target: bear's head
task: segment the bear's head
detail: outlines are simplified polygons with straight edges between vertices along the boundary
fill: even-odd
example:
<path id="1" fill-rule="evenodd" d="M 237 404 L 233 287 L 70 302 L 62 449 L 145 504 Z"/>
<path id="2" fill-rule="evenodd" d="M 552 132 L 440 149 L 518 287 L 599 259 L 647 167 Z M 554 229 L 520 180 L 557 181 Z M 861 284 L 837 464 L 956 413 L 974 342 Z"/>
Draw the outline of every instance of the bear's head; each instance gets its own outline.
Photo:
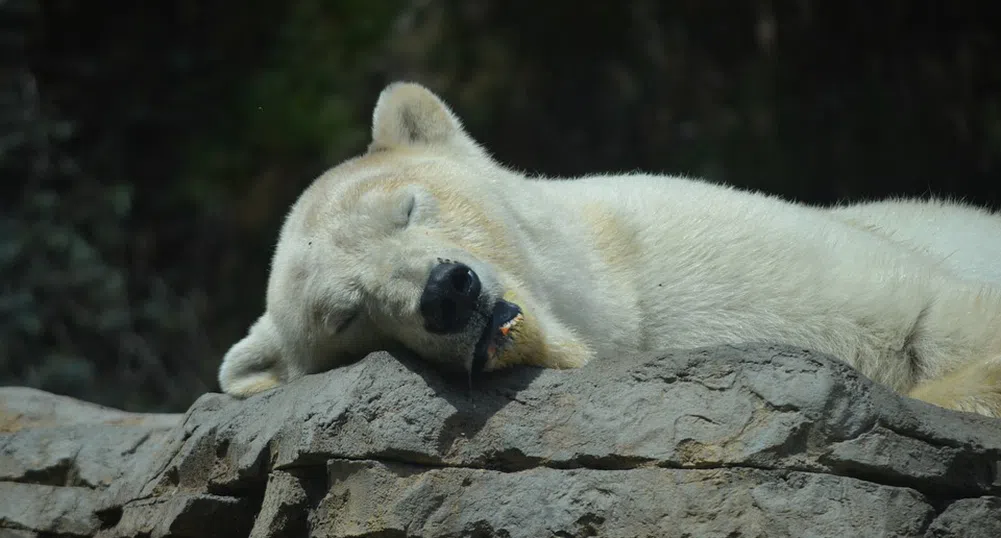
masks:
<path id="1" fill-rule="evenodd" d="M 296 201 L 284 222 L 272 262 L 264 314 L 225 356 L 218 377 L 224 392 L 244 397 L 297 377 L 361 358 L 370 352 L 406 350 L 436 364 L 472 374 L 516 363 L 545 364 L 547 351 L 531 295 L 519 275 L 518 222 L 511 219 L 512 189 L 525 179 L 498 165 L 464 130 L 459 120 L 440 99 L 419 84 L 399 83 L 388 86 L 378 98 L 373 117 L 371 144 L 365 154 L 345 162 L 323 174 Z"/>

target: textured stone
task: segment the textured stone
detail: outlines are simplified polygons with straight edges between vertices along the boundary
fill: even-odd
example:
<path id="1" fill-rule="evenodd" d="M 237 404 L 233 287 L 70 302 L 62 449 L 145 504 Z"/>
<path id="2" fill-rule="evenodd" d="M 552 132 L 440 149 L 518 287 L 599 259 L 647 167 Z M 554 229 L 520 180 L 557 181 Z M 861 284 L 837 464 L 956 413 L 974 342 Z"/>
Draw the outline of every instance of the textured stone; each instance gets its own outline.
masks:
<path id="1" fill-rule="evenodd" d="M 105 488 L 132 472 L 135 465 L 147 464 L 156 457 L 157 449 L 180 421 L 181 415 L 128 413 L 28 388 L 11 387 L 0 389 L 0 481 L 92 488 Z"/>
<path id="2" fill-rule="evenodd" d="M 306 536 L 308 532 L 307 517 L 311 505 L 315 505 L 309 494 L 310 489 L 322 495 L 326 492 L 316 488 L 309 488 L 308 484 L 326 484 L 326 479 L 311 479 L 308 475 L 301 477 L 289 472 L 275 470 L 269 475 L 264 497 L 260 511 L 256 518 L 250 538 L 264 538 L 282 534 L 294 536 Z"/>
<path id="3" fill-rule="evenodd" d="M 9 528 L 0 528 L 0 538 L 38 538 L 39 534 L 35 532 L 30 531 L 13 529 Z"/>
<path id="4" fill-rule="evenodd" d="M 465 379 L 444 377 L 411 358 L 374 354 L 357 364 L 302 379 L 243 401 L 216 394 L 203 395 L 183 417 L 158 417 L 175 428 L 154 430 L 111 479 L 89 470 L 84 481 L 41 479 L 59 473 L 26 473 L 29 448 L 67 439 L 81 447 L 90 436 L 100 445 L 106 423 L 79 429 L 67 425 L 20 428 L 3 470 L 3 480 L 58 486 L 88 484 L 99 498 L 72 516 L 97 536 L 329 536 L 334 537 L 489 536 L 997 536 L 1001 430 L 996 419 L 948 411 L 900 396 L 872 383 L 839 361 L 802 350 L 761 344 L 663 353 L 598 361 L 575 371 L 520 369 L 484 377 L 469 389 Z M 47 469 L 74 452 L 68 448 L 50 449 L 34 469 Z M 33 531 L 45 529 L 5 521 L 0 527 Z M 110 467 L 95 454 L 97 469 Z"/>
<path id="5" fill-rule="evenodd" d="M 91 489 L 5 482 L 0 485 L 0 527 L 12 529 L 75 535 L 91 535 L 99 529 L 99 520 L 96 513 L 100 507 L 100 493 Z"/>
<path id="6" fill-rule="evenodd" d="M 995 538 L 1001 537 L 1001 497 L 990 496 L 970 499 L 961 499 L 949 505 L 941 515 L 936 518 L 929 528 L 926 534 L 928 538 Z"/>
<path id="7" fill-rule="evenodd" d="M 28 388 L 7 387 L 0 389 L 0 500 L 0 529 L 88 536 L 101 527 L 99 514 L 112 505 L 109 492 L 128 483 L 129 479 L 149 473 L 162 456 L 159 450 L 183 415 L 129 413 Z"/>
<path id="8" fill-rule="evenodd" d="M 98 536 L 138 536 L 158 538 L 163 537 L 195 537 L 234 538 L 247 536 L 256 513 L 255 501 L 253 497 L 240 498 L 207 494 L 197 494 L 176 492 L 170 495 L 160 496 L 129 502 L 123 508 L 121 517 L 113 529 L 101 532 Z"/>
<path id="9" fill-rule="evenodd" d="M 864 529 L 867 536 L 917 536 L 932 517 L 932 510 L 922 495 L 915 491 L 829 475 L 797 472 L 786 473 L 751 469 L 669 469 L 650 467 L 627 470 L 612 470 L 535 468 L 513 472 L 455 468 L 428 469 L 404 465 L 334 460 L 328 467 L 332 489 L 315 510 L 312 521 L 315 534 L 332 537 L 393 535 L 434 536 L 501 536 L 513 538 L 531 538 L 543 536 L 660 537 L 744 536 L 749 537 L 800 536 L 852 536 Z"/>

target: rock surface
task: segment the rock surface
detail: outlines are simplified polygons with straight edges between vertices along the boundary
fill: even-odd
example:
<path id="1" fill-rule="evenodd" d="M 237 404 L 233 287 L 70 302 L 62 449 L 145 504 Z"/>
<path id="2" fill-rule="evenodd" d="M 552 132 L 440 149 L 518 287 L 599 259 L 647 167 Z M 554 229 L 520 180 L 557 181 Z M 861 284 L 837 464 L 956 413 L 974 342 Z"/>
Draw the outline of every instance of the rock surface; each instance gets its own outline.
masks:
<path id="1" fill-rule="evenodd" d="M 149 466 L 170 455 L 163 451 L 182 415 L 140 414 L 128 413 L 28 388 L 0 387 L 0 536 L 36 536 L 40 535 L 91 536 L 102 527 L 104 510 L 116 508 L 107 503 L 110 494 L 134 479 L 149 475 Z"/>
<path id="2" fill-rule="evenodd" d="M 412 359 L 373 354 L 361 362 L 240 401 L 216 394 L 203 395 L 184 415 L 131 415 L 25 389 L 0 390 L 0 536 L 202 537 L 285 536 L 348 537 L 700 537 L 1001 536 L 1001 420 L 949 411 L 898 396 L 826 356 L 780 346 L 750 345 L 662 353 L 595 362 L 578 371 L 513 370 L 480 380 L 474 387 L 432 371 Z"/>

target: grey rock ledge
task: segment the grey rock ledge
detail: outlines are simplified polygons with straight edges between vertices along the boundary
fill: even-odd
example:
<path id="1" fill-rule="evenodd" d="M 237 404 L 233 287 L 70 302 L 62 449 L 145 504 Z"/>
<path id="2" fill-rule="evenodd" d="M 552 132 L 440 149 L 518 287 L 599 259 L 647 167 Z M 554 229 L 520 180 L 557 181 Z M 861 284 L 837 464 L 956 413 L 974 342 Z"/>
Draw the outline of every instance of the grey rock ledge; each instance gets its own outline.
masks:
<path id="1" fill-rule="evenodd" d="M 577 371 L 518 369 L 489 376 L 470 389 L 463 380 L 440 375 L 413 359 L 374 354 L 357 364 L 312 376 L 241 402 L 219 394 L 205 394 L 183 415 L 129 414 L 23 388 L 0 388 L 0 509 L 0 536 L 200 537 L 287 536 L 348 537 L 698 537 L 1001 536 L 1001 421 L 945 410 L 893 394 L 833 358 L 784 346 L 757 344 L 660 353 L 597 361 Z"/>

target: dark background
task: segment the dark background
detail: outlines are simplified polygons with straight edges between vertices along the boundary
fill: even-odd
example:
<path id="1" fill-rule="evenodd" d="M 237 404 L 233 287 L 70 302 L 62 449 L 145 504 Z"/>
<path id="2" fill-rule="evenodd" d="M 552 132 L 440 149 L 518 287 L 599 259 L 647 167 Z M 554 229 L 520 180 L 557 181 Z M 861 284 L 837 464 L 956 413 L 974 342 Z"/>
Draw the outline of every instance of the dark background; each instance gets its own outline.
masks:
<path id="1" fill-rule="evenodd" d="M 948 195 L 998 207 L 1001 197 L 1001 22 L 995 2 L 712 1 L 618 2 L 466 0 L 377 2 L 368 0 L 211 1 L 138 2 L 8 0 L 0 3 L 0 283 L 0 383 L 28 385 L 133 410 L 182 410 L 202 392 L 216 390 L 215 371 L 223 353 L 261 312 L 268 261 L 281 218 L 297 194 L 323 169 L 365 149 L 372 106 L 381 87 L 395 78 L 421 81 L 443 96 L 498 159 L 525 171 L 555 175 L 637 170 L 702 176 L 818 204 L 895 195 Z"/>

